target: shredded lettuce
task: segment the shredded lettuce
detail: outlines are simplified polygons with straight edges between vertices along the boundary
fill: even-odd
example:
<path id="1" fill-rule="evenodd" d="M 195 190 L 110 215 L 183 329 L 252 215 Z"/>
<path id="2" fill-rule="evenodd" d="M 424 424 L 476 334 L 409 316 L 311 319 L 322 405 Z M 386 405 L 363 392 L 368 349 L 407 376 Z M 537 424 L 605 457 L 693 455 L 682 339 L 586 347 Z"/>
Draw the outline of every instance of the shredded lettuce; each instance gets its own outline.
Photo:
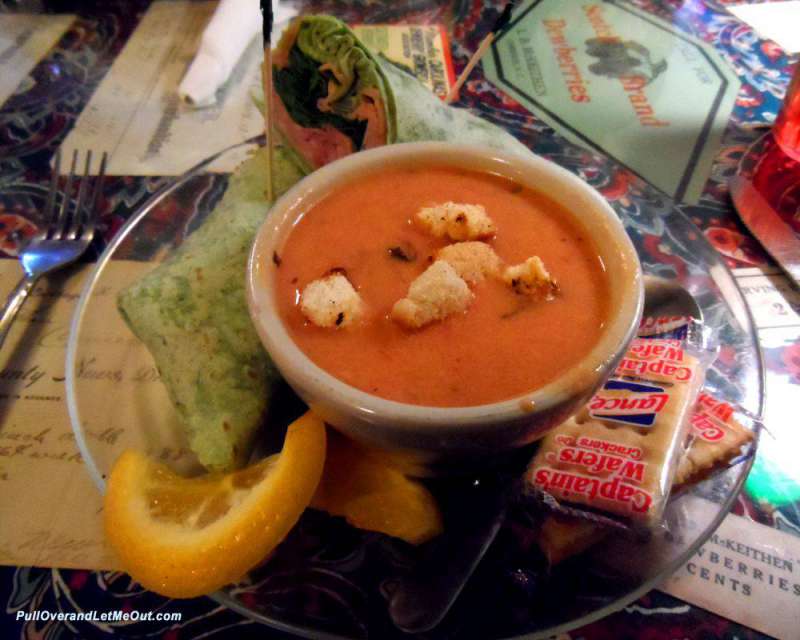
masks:
<path id="1" fill-rule="evenodd" d="M 345 134 L 354 142 L 356 151 L 362 148 L 368 122 L 355 117 L 359 109 L 366 96 L 381 96 L 387 117 L 387 144 L 394 139 L 393 116 L 395 110 L 392 92 L 376 58 L 342 21 L 330 16 L 311 16 L 300 19 L 297 29 L 286 33 L 277 47 L 288 52 L 288 64 L 282 69 L 275 69 L 273 77 L 276 90 L 292 119 L 303 127 L 320 128 L 328 124 Z"/>
<path id="2" fill-rule="evenodd" d="M 318 107 L 318 101 L 328 95 L 328 71 L 324 74 L 319 71 L 320 64 L 302 52 L 296 43 L 289 51 L 289 65 L 283 69 L 274 69 L 273 76 L 275 89 L 292 119 L 301 126 L 309 128 L 321 128 L 327 124 L 332 126 L 346 135 L 353 141 L 356 150 L 361 149 L 368 121 L 348 118 L 341 114 L 344 105 L 339 104 L 334 112 L 322 112 Z M 356 100 L 352 98 L 347 101 L 352 102 L 351 109 L 357 108 Z"/>
<path id="3" fill-rule="evenodd" d="M 327 98 L 333 112 L 348 118 L 358 108 L 361 94 L 367 89 L 381 89 L 383 84 L 381 75 L 372 56 L 344 23 L 330 16 L 320 16 L 315 19 L 304 21 L 299 29 L 295 45 L 307 56 L 317 63 L 330 65 L 335 71 L 338 84 Z"/>

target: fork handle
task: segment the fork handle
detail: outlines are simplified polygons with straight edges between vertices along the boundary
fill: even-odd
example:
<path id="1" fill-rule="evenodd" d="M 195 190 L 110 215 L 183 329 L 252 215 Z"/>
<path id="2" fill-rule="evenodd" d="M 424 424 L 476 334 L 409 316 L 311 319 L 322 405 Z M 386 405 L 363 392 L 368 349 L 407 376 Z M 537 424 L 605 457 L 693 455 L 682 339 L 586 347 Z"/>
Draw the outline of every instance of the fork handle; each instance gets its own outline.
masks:
<path id="1" fill-rule="evenodd" d="M 0 349 L 1 349 L 15 317 L 17 313 L 33 289 L 39 277 L 33 276 L 25 275 L 8 297 L 5 305 L 0 316 Z"/>

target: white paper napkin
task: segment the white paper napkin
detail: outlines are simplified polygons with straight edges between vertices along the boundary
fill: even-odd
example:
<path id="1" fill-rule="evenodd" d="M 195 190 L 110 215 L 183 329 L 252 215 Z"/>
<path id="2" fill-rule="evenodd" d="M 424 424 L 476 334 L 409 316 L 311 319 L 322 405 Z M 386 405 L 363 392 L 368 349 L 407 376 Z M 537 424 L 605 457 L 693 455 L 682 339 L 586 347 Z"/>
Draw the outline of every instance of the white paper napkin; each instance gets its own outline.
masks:
<path id="1" fill-rule="evenodd" d="M 800 1 L 795 0 L 788 1 L 729 6 L 728 10 L 753 28 L 760 36 L 774 41 L 788 54 L 800 53 Z"/>
<path id="2" fill-rule="evenodd" d="M 261 37 L 262 19 L 258 0 L 221 0 L 215 12 L 203 33 L 197 53 L 178 89 L 179 94 L 184 101 L 195 107 L 206 107 L 214 105 L 217 101 L 217 92 L 225 84 L 237 62 L 254 37 Z M 283 23 L 296 14 L 296 10 L 273 0 L 274 25 Z"/>

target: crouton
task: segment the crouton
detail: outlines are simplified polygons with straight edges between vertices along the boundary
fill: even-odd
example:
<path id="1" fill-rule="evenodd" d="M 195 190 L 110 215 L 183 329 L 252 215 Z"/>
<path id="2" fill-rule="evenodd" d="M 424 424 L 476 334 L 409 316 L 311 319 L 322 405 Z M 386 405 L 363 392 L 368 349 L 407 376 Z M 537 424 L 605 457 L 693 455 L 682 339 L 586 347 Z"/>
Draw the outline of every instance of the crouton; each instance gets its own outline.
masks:
<path id="1" fill-rule="evenodd" d="M 421 227 L 433 236 L 440 238 L 446 237 L 454 241 L 461 241 L 485 239 L 495 236 L 496 230 L 495 224 L 487 214 L 485 208 L 481 205 L 447 202 L 435 206 L 423 208 L 416 213 L 416 218 Z"/>
<path id="2" fill-rule="evenodd" d="M 546 269 L 541 259 L 537 256 L 533 256 L 521 264 L 506 267 L 502 275 L 503 279 L 517 294 L 543 298 L 547 300 L 552 300 L 558 290 L 558 284 Z"/>
<path id="3" fill-rule="evenodd" d="M 301 312 L 311 322 L 320 327 L 343 327 L 351 324 L 358 320 L 363 314 L 363 303 L 361 298 L 343 273 L 334 273 L 325 277 L 313 281 L 306 285 L 301 294 L 300 303 Z"/>
<path id="4" fill-rule="evenodd" d="M 471 285 L 480 282 L 486 277 L 499 275 L 501 267 L 501 260 L 490 246 L 485 243 L 476 241 L 470 241 L 449 245 L 439 250 L 436 255 L 438 259 L 446 261 L 451 265 L 461 278 Z"/>
<path id="5" fill-rule="evenodd" d="M 466 283 L 449 263 L 438 259 L 411 283 L 407 297 L 397 301 L 392 310 L 392 319 L 410 328 L 420 328 L 429 323 L 443 319 L 452 314 L 465 311 L 473 300 L 473 295 Z"/>

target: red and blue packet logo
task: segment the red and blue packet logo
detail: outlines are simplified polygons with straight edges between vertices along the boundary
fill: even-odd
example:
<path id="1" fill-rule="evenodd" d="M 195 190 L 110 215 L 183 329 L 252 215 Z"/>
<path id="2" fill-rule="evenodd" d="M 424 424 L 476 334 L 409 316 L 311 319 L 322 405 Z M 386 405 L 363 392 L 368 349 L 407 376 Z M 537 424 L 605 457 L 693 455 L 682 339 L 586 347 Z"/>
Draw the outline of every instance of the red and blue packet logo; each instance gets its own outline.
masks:
<path id="1" fill-rule="evenodd" d="M 669 395 L 665 388 L 651 383 L 643 383 L 617 379 L 611 379 L 604 385 L 603 389 L 594 396 L 588 405 L 589 413 L 594 418 L 642 427 L 648 427 L 653 425 L 658 415 L 665 407 L 669 399 Z M 605 391 L 628 392 L 623 395 L 608 395 Z"/>
<path id="2" fill-rule="evenodd" d="M 654 339 L 664 339 L 687 340 L 690 334 L 691 328 L 697 321 L 690 316 L 661 316 L 657 317 L 645 317 L 641 320 L 637 335 L 643 337 Z"/>

